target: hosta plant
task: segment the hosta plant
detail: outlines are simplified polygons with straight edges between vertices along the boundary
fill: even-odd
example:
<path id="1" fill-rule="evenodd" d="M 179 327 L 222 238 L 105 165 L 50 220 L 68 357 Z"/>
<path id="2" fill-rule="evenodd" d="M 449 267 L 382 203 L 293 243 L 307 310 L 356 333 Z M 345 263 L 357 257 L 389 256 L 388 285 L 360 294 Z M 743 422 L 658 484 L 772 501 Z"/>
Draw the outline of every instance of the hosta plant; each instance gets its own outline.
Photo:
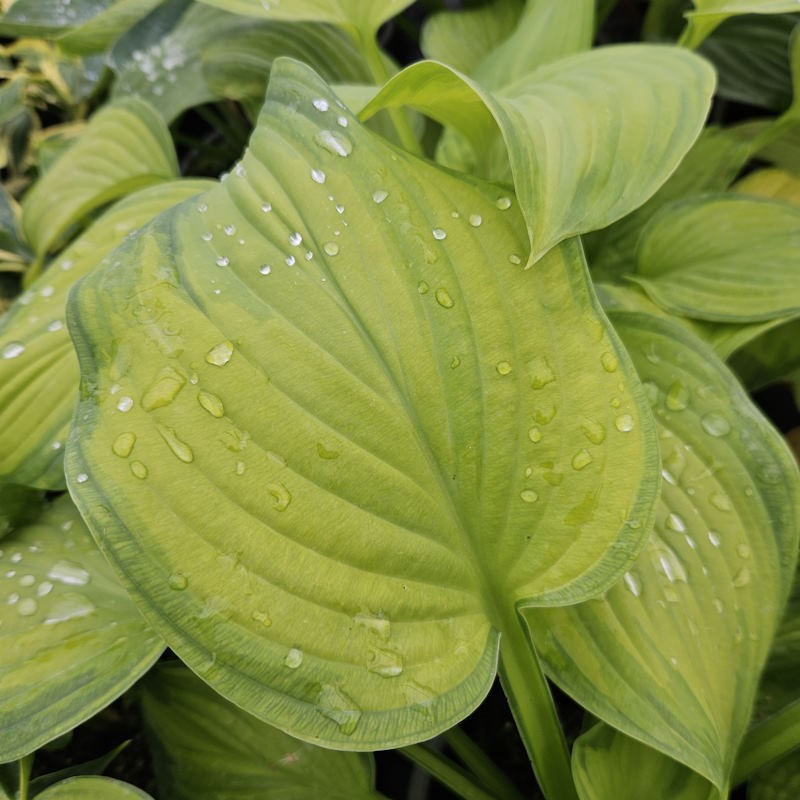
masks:
<path id="1" fill-rule="evenodd" d="M 73 64 L 106 65 L 81 132 L 46 163 L 29 152 L 34 171 L 5 191 L 0 210 L 10 304 L 0 320 L 0 763 L 0 797 L 166 798 L 377 797 L 371 752 L 397 749 L 462 798 L 518 798 L 523 788 L 458 727 L 483 701 L 498 678 L 541 796 L 550 799 L 723 798 L 745 781 L 754 797 L 788 798 L 800 771 L 790 755 L 800 744 L 796 576 L 800 495 L 796 462 L 787 444 L 748 393 L 771 382 L 798 380 L 800 161 L 796 142 L 800 56 L 793 2 L 693 3 L 683 33 L 676 3 L 651 2 L 643 30 L 653 42 L 602 45 L 613 3 L 502 0 L 423 16 L 421 60 L 380 49 L 399 20 L 411 23 L 411 3 L 235 0 L 47 3 L 16 0 L 0 22 L 0 33 L 48 41 Z M 706 125 L 718 83 L 708 56 L 724 64 L 750 21 L 773 25 L 764 63 L 782 41 L 786 103 L 755 122 Z M 35 765 L 116 699 L 146 729 L 156 781 L 100 777 L 116 753 L 55 774 Z M 204 178 L 190 165 L 224 126 L 249 132 L 245 152 Z M 779 758 L 783 787 L 764 767 Z M 748 80 L 739 72 L 719 92 Z"/>

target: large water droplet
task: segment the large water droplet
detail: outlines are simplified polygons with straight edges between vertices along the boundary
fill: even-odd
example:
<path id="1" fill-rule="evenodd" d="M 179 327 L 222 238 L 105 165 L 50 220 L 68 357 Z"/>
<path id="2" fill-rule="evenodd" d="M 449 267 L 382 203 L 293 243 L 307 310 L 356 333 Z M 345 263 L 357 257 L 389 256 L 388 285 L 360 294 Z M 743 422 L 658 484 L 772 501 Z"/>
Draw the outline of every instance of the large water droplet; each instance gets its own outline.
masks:
<path id="1" fill-rule="evenodd" d="M 182 441 L 177 435 L 174 429 L 166 426 L 158 425 L 157 429 L 162 438 L 172 452 L 178 459 L 184 463 L 191 463 L 194 459 L 194 455 L 192 450 L 189 445 Z"/>
<path id="2" fill-rule="evenodd" d="M 69 592 L 55 598 L 53 603 L 48 609 L 44 618 L 44 624 L 54 624 L 84 617 L 96 611 L 95 605 L 87 598 L 80 594 Z"/>
<path id="3" fill-rule="evenodd" d="M 0 353 L 3 359 L 14 359 L 21 355 L 25 350 L 25 346 L 22 342 L 11 342 L 5 345 Z"/>
<path id="4" fill-rule="evenodd" d="M 657 565 L 671 583 L 678 581 L 687 582 L 688 578 L 684 565 L 672 549 L 668 547 L 659 547 L 656 553 Z"/>
<path id="5" fill-rule="evenodd" d="M 573 468 L 578 471 L 582 470 L 590 464 L 592 463 L 593 459 L 590 453 L 586 449 L 582 449 L 573 456 L 571 463 Z"/>
<path id="6" fill-rule="evenodd" d="M 375 648 L 371 650 L 369 660 L 367 664 L 367 669 L 372 672 L 382 677 L 389 678 L 396 677 L 402 674 L 404 666 L 402 655 L 389 650 Z"/>
<path id="7" fill-rule="evenodd" d="M 149 473 L 148 469 L 145 464 L 138 460 L 130 463 L 130 470 L 133 475 L 138 479 L 143 480 L 147 478 Z"/>
<path id="8" fill-rule="evenodd" d="M 615 421 L 615 426 L 619 432 L 629 432 L 634 428 L 635 424 L 634 418 L 628 414 L 624 414 L 617 417 Z"/>
<path id="9" fill-rule="evenodd" d="M 78 564 L 65 560 L 60 560 L 51 567 L 48 573 L 48 578 L 69 585 L 85 585 L 89 583 L 90 579 L 90 573 Z"/>
<path id="10" fill-rule="evenodd" d="M 17 613 L 21 616 L 32 616 L 38 609 L 38 604 L 36 600 L 32 598 L 26 598 L 20 600 L 17 605 Z"/>
<path id="11" fill-rule="evenodd" d="M 618 368 L 618 358 L 613 352 L 606 352 L 601 355 L 600 361 L 603 368 L 606 372 L 611 373 L 615 372 Z"/>
<path id="12" fill-rule="evenodd" d="M 666 395 L 665 404 L 668 409 L 674 411 L 680 411 L 684 410 L 689 406 L 690 394 L 688 387 L 681 380 L 675 380 L 671 385 Z"/>
<path id="13" fill-rule="evenodd" d="M 225 413 L 224 406 L 220 398 L 210 392 L 204 391 L 200 391 L 198 395 L 198 401 L 202 408 L 203 408 L 215 418 L 222 418 Z"/>
<path id="14" fill-rule="evenodd" d="M 188 584 L 188 579 L 185 574 L 178 572 L 170 575 L 168 579 L 168 584 L 170 588 L 177 591 L 181 591 L 187 588 Z"/>
<path id="15" fill-rule="evenodd" d="M 512 202 L 510 198 L 506 196 L 503 196 L 498 198 L 495 204 L 499 210 L 506 210 L 510 208 L 512 204 Z"/>
<path id="16" fill-rule="evenodd" d="M 324 184 L 326 180 L 326 176 L 325 172 L 319 169 L 311 169 L 311 177 L 313 181 L 319 184 Z"/>
<path id="17" fill-rule="evenodd" d="M 637 576 L 631 572 L 625 572 L 623 578 L 626 586 L 634 597 L 639 597 L 641 593 L 641 584 Z"/>
<path id="18" fill-rule="evenodd" d="M 166 367 L 159 372 L 155 381 L 142 397 L 141 404 L 144 410 L 151 411 L 168 405 L 174 401 L 186 382 L 186 378 L 171 367 Z"/>
<path id="19" fill-rule="evenodd" d="M 342 157 L 347 157 L 352 153 L 353 145 L 350 139 L 345 135 L 339 131 L 321 130 L 315 134 L 314 139 L 315 143 L 327 151 L 335 155 Z"/>
<path id="20" fill-rule="evenodd" d="M 122 458 L 127 458 L 133 450 L 136 440 L 136 435 L 131 432 L 125 432 L 117 436 L 112 445 L 112 452 L 116 455 Z"/>
<path id="21" fill-rule="evenodd" d="M 316 98 L 312 100 L 313 107 L 321 112 L 326 112 L 329 108 L 329 104 L 327 100 L 323 98 Z"/>
<path id="22" fill-rule="evenodd" d="M 535 503 L 538 499 L 538 494 L 534 490 L 528 489 L 524 489 L 520 494 L 520 498 L 523 502 L 528 503 Z"/>
<path id="23" fill-rule="evenodd" d="M 442 288 L 438 288 L 435 293 L 435 297 L 439 305 L 444 308 L 449 309 L 453 307 L 454 303 L 453 299 L 446 289 Z"/>
<path id="24" fill-rule="evenodd" d="M 375 203 L 378 204 L 382 203 L 388 196 L 388 192 L 382 189 L 377 189 L 372 194 L 372 198 Z"/>
<path id="25" fill-rule="evenodd" d="M 360 709 L 351 698 L 338 688 L 328 684 L 323 684 L 317 698 L 317 706 L 320 713 L 335 722 L 344 735 L 352 735 L 356 728 L 362 713 Z"/>
<path id="26" fill-rule="evenodd" d="M 285 666 L 291 669 L 297 669 L 302 665 L 304 656 L 300 648 L 292 647 L 285 657 L 283 662 Z"/>
<path id="27" fill-rule="evenodd" d="M 674 532 L 681 533 L 685 533 L 687 529 L 686 524 L 682 517 L 676 513 L 671 513 L 666 517 L 665 527 Z"/>
<path id="28" fill-rule="evenodd" d="M 273 498 L 274 502 L 273 507 L 276 511 L 283 512 L 288 508 L 291 502 L 292 498 L 291 494 L 285 485 L 281 483 L 270 483 L 266 485 L 266 489 Z"/>
<path id="29" fill-rule="evenodd" d="M 605 440 L 606 434 L 605 426 L 601 423 L 592 420 L 586 419 L 581 427 L 581 430 L 585 437 L 593 444 L 599 445 Z"/>
<path id="30" fill-rule="evenodd" d="M 338 255 L 340 249 L 337 243 L 330 241 L 323 244 L 323 249 L 326 254 L 332 257 Z"/>
<path id="31" fill-rule="evenodd" d="M 230 262 L 229 257 L 222 255 L 216 257 L 215 262 L 217 266 L 221 267 L 225 267 L 229 266 Z"/>
<path id="32" fill-rule="evenodd" d="M 482 223 L 482 216 L 479 214 L 473 214 L 469 216 L 469 224 L 473 227 L 480 227 Z"/>
<path id="33" fill-rule="evenodd" d="M 512 365 L 507 361 L 501 361 L 496 364 L 496 370 L 500 375 L 505 376 L 509 375 L 512 371 Z"/>
<path id="34" fill-rule="evenodd" d="M 709 499 L 710 503 L 718 510 L 726 512 L 731 511 L 733 507 L 729 496 L 723 492 L 716 491 L 710 494 Z"/>
<path id="35" fill-rule="evenodd" d="M 376 615 L 368 613 L 360 613 L 355 615 L 353 619 L 356 625 L 365 628 L 369 633 L 374 635 L 383 641 L 388 641 L 391 635 L 391 626 L 390 621 L 380 614 Z"/>
<path id="36" fill-rule="evenodd" d="M 731 431 L 731 426 L 728 420 L 720 413 L 712 411 L 704 415 L 701 420 L 701 424 L 706 433 L 714 437 L 721 437 L 726 435 Z"/>
<path id="37" fill-rule="evenodd" d="M 528 368 L 530 372 L 532 389 L 540 389 L 557 379 L 546 356 L 537 356 L 527 363 Z"/>
<path id="38" fill-rule="evenodd" d="M 432 231 L 433 238 L 437 240 L 444 240 L 447 236 L 446 230 L 439 228 L 434 228 Z"/>
<path id="39" fill-rule="evenodd" d="M 122 396 L 117 403 L 116 407 L 120 412 L 125 413 L 131 410 L 133 406 L 134 402 L 132 398 L 128 396 Z"/>
<path id="40" fill-rule="evenodd" d="M 543 439 L 543 434 L 541 430 L 538 426 L 532 426 L 528 431 L 528 436 L 531 442 L 538 444 Z"/>
<path id="41" fill-rule="evenodd" d="M 231 359 L 234 349 L 233 344 L 229 341 L 223 341 L 209 350 L 205 358 L 206 362 L 212 365 L 221 366 L 228 364 Z"/>

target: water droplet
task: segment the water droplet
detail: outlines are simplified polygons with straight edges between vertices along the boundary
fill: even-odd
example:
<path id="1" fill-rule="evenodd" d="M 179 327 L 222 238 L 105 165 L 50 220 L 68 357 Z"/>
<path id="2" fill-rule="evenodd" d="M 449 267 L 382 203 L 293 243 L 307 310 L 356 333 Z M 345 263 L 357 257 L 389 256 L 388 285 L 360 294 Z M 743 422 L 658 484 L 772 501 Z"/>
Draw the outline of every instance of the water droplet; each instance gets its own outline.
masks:
<path id="1" fill-rule="evenodd" d="M 136 440 L 136 435 L 131 432 L 118 434 L 112 445 L 112 452 L 116 455 L 122 458 L 127 458 L 133 450 Z"/>
<path id="2" fill-rule="evenodd" d="M 781 483 L 784 479 L 782 470 L 774 464 L 766 463 L 760 463 L 756 469 L 756 477 L 762 482 L 767 484 L 774 485 Z"/>
<path id="3" fill-rule="evenodd" d="M 230 259 L 226 256 L 218 256 L 215 260 L 216 265 L 220 267 L 227 267 L 230 263 Z"/>
<path id="4" fill-rule="evenodd" d="M 582 449 L 573 456 L 571 463 L 573 468 L 578 471 L 582 470 L 590 464 L 592 463 L 593 459 L 589 452 L 585 449 Z"/>
<path id="5" fill-rule="evenodd" d="M 244 474 L 246 470 L 245 462 L 241 461 L 237 461 L 235 469 L 236 474 L 240 476 Z"/>
<path id="6" fill-rule="evenodd" d="M 88 474 L 86 473 L 79 473 L 76 477 L 76 481 L 78 484 L 82 484 L 88 481 Z"/>
<path id="7" fill-rule="evenodd" d="M 721 541 L 719 534 L 715 531 L 709 530 L 707 534 L 710 543 L 715 547 L 720 547 Z"/>
<path id="8" fill-rule="evenodd" d="M 450 367 L 451 369 L 455 369 L 460 366 L 461 362 L 461 361 L 460 357 L 456 355 L 451 359 L 450 363 Z"/>
<path id="9" fill-rule="evenodd" d="M 669 586 L 664 589 L 663 594 L 665 600 L 670 603 L 679 603 L 679 596 L 676 590 L 670 586 Z"/>
<path id="10" fill-rule="evenodd" d="M 741 558 L 746 559 L 750 557 L 752 551 L 749 545 L 745 543 L 740 543 L 737 547 L 737 553 Z"/>
<path id="11" fill-rule="evenodd" d="M 205 359 L 207 363 L 220 367 L 228 364 L 231 359 L 234 349 L 233 344 L 229 341 L 224 341 L 211 348 L 207 353 Z"/>
<path id="12" fill-rule="evenodd" d="M 268 613 L 261 611 L 257 610 L 252 612 L 251 616 L 252 620 L 260 624 L 265 627 L 269 627 L 272 625 L 272 621 Z"/>
<path id="13" fill-rule="evenodd" d="M 130 465 L 130 470 L 133 475 L 137 478 L 143 480 L 147 478 L 149 473 L 148 469 L 145 464 L 140 461 L 133 461 Z"/>
<path id="14" fill-rule="evenodd" d="M 418 293 L 422 295 L 426 294 L 429 290 L 429 284 L 425 281 L 419 281 L 417 287 Z"/>
<path id="15" fill-rule="evenodd" d="M 690 394 L 688 387 L 681 380 L 675 380 L 671 385 L 666 395 L 665 404 L 668 409 L 672 411 L 680 411 L 684 410 L 689 406 Z"/>
<path id="16" fill-rule="evenodd" d="M 375 203 L 378 204 L 382 203 L 388 196 L 388 192 L 382 189 L 377 189 L 372 194 L 372 198 Z"/>
<path id="17" fill-rule="evenodd" d="M 268 213 L 272 211 L 272 204 L 268 202 L 266 202 L 261 205 L 261 211 L 264 213 Z"/>
<path id="18" fill-rule="evenodd" d="M 482 216 L 479 214 L 471 214 L 469 217 L 469 224 L 473 227 L 480 227 L 482 223 Z"/>
<path id="19" fill-rule="evenodd" d="M 74 619 L 81 618 L 93 613 L 96 609 L 95 605 L 87 598 L 79 594 L 70 592 L 62 595 L 56 598 L 53 604 L 49 607 L 44 619 L 44 624 L 54 624 L 68 621 Z"/>
<path id="20" fill-rule="evenodd" d="M 292 647 L 285 657 L 283 662 L 285 666 L 291 669 L 297 669 L 303 664 L 303 652 L 298 648 Z"/>
<path id="21" fill-rule="evenodd" d="M 292 255 L 290 255 L 285 258 L 285 263 L 290 267 L 295 265 L 296 261 L 295 257 Z"/>
<path id="22" fill-rule="evenodd" d="M 515 253 L 510 253 L 507 258 L 510 263 L 514 265 L 520 265 L 522 260 L 519 255 Z"/>
<path id="23" fill-rule="evenodd" d="M 433 238 L 440 241 L 445 239 L 447 236 L 446 230 L 439 228 L 434 228 L 432 231 Z"/>
<path id="24" fill-rule="evenodd" d="M 606 372 L 611 373 L 615 372 L 618 368 L 618 364 L 619 364 L 617 356 L 611 352 L 606 352 L 601 355 L 600 361 L 603 368 Z"/>
<path id="25" fill-rule="evenodd" d="M 90 576 L 89 572 L 79 565 L 69 561 L 63 560 L 59 560 L 50 569 L 47 576 L 49 579 L 69 585 L 84 585 L 88 584 L 90 580 Z"/>
<path id="26" fill-rule="evenodd" d="M 555 418 L 557 411 L 556 407 L 553 405 L 548 406 L 548 407 L 536 409 L 534 413 L 534 420 L 540 425 L 545 425 L 550 423 Z"/>
<path id="27" fill-rule="evenodd" d="M 170 575 L 168 579 L 168 584 L 170 588 L 177 591 L 181 591 L 187 588 L 188 584 L 188 579 L 185 574 L 178 572 Z"/>
<path id="28" fill-rule="evenodd" d="M 339 116 L 338 118 L 337 116 L 337 124 L 341 127 L 345 128 L 348 127 L 348 122 L 347 118 L 343 116 Z"/>
<path id="29" fill-rule="evenodd" d="M 532 426 L 528 431 L 528 436 L 531 442 L 536 443 L 534 444 L 541 442 L 543 435 L 541 429 L 537 426 Z"/>
<path id="30" fill-rule="evenodd" d="M 751 575 L 748 567 L 743 565 L 733 578 L 733 587 L 740 588 L 747 586 L 751 580 Z"/>
<path id="31" fill-rule="evenodd" d="M 402 655 L 389 650 L 375 648 L 370 650 L 370 657 L 366 667 L 369 671 L 386 678 L 396 677 L 402 674 L 404 666 Z"/>
<path id="32" fill-rule="evenodd" d="M 639 597 L 641 593 L 641 584 L 637 577 L 632 572 L 625 572 L 623 577 L 627 588 L 634 597 Z"/>
<path id="33" fill-rule="evenodd" d="M 510 208 L 512 204 L 512 202 L 510 198 L 506 196 L 502 196 L 497 199 L 495 205 L 500 210 L 506 210 Z"/>
<path id="34" fill-rule="evenodd" d="M 20 342 L 10 342 L 4 346 L 1 352 L 2 358 L 7 360 L 15 358 L 21 355 L 25 350 L 25 345 Z"/>
<path id="35" fill-rule="evenodd" d="M 125 413 L 131 410 L 134 403 L 132 398 L 128 396 L 122 396 L 119 400 L 116 407 L 121 412 Z"/>
<path id="36" fill-rule="evenodd" d="M 721 437 L 726 435 L 730 432 L 731 428 L 730 424 L 726 418 L 720 413 L 711 411 L 704 415 L 701 420 L 701 424 L 706 433 L 714 437 Z"/>
<path id="37" fill-rule="evenodd" d="M 714 492 L 710 494 L 709 499 L 710 503 L 718 510 L 726 512 L 731 511 L 733 506 L 728 495 L 722 492 Z"/>
<path id="38" fill-rule="evenodd" d="M 324 184 L 326 180 L 326 176 L 325 172 L 319 169 L 311 169 L 311 177 L 313 181 L 319 184 Z"/>
<path id="39" fill-rule="evenodd" d="M 509 375 L 512 371 L 512 365 L 507 361 L 501 361 L 496 364 L 496 369 L 497 373 L 503 376 Z"/>
<path id="40" fill-rule="evenodd" d="M 606 434 L 605 426 L 601 423 L 592 420 L 586 419 L 582 425 L 581 430 L 584 435 L 592 444 L 599 445 L 605 440 Z"/>
<path id="41" fill-rule="evenodd" d="M 45 597 L 51 592 L 55 585 L 50 581 L 45 580 L 40 583 L 37 587 L 36 592 L 37 596 L 41 597 Z"/>
<path id="42" fill-rule="evenodd" d="M 268 275 L 271 273 L 272 269 L 270 265 L 268 264 L 263 264 L 259 269 L 259 273 L 263 275 Z"/>
<path id="43" fill-rule="evenodd" d="M 20 616 L 30 616 L 35 614 L 38 609 L 38 604 L 36 600 L 32 598 L 26 598 L 19 601 L 17 605 L 17 611 Z"/>
<path id="44" fill-rule="evenodd" d="M 159 372 L 154 383 L 145 393 L 141 401 L 142 408 L 146 411 L 151 411 L 168 405 L 174 401 L 186 382 L 186 378 L 171 367 L 166 367 Z"/>
<path id="45" fill-rule="evenodd" d="M 298 246 L 302 243 L 303 239 L 302 235 L 297 230 L 289 235 L 288 240 L 290 244 L 294 246 Z"/>
<path id="46" fill-rule="evenodd" d="M 57 332 L 63 328 L 63 322 L 57 319 L 50 322 L 46 327 L 48 332 Z"/>
<path id="47" fill-rule="evenodd" d="M 312 100 L 313 107 L 321 112 L 325 112 L 329 109 L 329 105 L 328 101 L 323 98 L 316 98 Z"/>
<path id="48" fill-rule="evenodd" d="M 661 360 L 660 354 L 658 352 L 656 346 L 654 342 L 650 342 L 650 343 L 641 349 L 646 359 L 651 363 L 656 364 L 660 362 Z"/>
<path id="49" fill-rule="evenodd" d="M 666 517 L 665 527 L 674 532 L 681 533 L 685 533 L 687 529 L 686 524 L 682 517 L 676 513 L 671 513 Z"/>
<path id="50" fill-rule="evenodd" d="M 228 236 L 233 236 L 236 232 L 236 227 L 232 224 L 228 224 L 223 227 L 223 232 Z"/>
<path id="51" fill-rule="evenodd" d="M 359 613 L 354 616 L 353 620 L 356 625 L 365 628 L 369 633 L 374 635 L 383 641 L 389 641 L 391 634 L 391 626 L 390 621 L 380 614 L 375 615 L 368 613 Z"/>
<path id="52" fill-rule="evenodd" d="M 657 564 L 663 573 L 671 583 L 678 581 L 687 582 L 687 574 L 682 563 L 673 550 L 667 547 L 662 547 L 657 550 Z"/>
<path id="53" fill-rule="evenodd" d="M 216 418 L 222 418 L 225 413 L 223 404 L 220 398 L 213 394 L 206 391 L 200 391 L 198 395 L 198 403 L 210 414 Z"/>
<path id="54" fill-rule="evenodd" d="M 291 503 L 292 498 L 291 494 L 285 485 L 281 483 L 270 483 L 266 485 L 266 489 L 273 498 L 274 502 L 273 506 L 274 510 L 281 512 L 285 511 Z"/>
<path id="55" fill-rule="evenodd" d="M 633 417 L 628 414 L 624 414 L 617 417 L 615 421 L 615 426 L 619 432 L 629 432 L 634 428 L 635 424 Z"/>
<path id="56" fill-rule="evenodd" d="M 332 449 L 327 448 L 322 442 L 317 442 L 316 448 L 319 457 L 326 460 L 333 460 L 338 459 L 340 455 L 339 451 Z"/>
<path id="57" fill-rule="evenodd" d="M 546 356 L 537 356 L 527 363 L 528 368 L 530 372 L 531 380 L 531 385 L 533 389 L 540 389 L 556 380 L 556 377 Z"/>
<path id="58" fill-rule="evenodd" d="M 174 429 L 167 426 L 157 425 L 157 429 L 162 438 L 172 452 L 178 459 L 184 463 L 191 463 L 194 459 L 194 454 L 190 447 L 178 437 Z"/>
<path id="59" fill-rule="evenodd" d="M 350 735 L 355 731 L 362 713 L 354 701 L 339 689 L 329 684 L 323 684 L 317 698 L 317 706 L 320 713 L 337 724 L 341 732 L 345 735 Z"/>
<path id="60" fill-rule="evenodd" d="M 454 302 L 451 296 L 445 288 L 438 288 L 435 293 L 435 297 L 439 305 L 444 308 L 449 309 L 454 306 Z"/>
<path id="61" fill-rule="evenodd" d="M 538 494 L 534 491 L 530 489 L 526 489 L 521 492 L 520 495 L 521 500 L 526 503 L 535 503 L 538 499 Z"/>
<path id="62" fill-rule="evenodd" d="M 20 577 L 19 582 L 20 586 L 27 587 L 33 585 L 35 582 L 35 576 L 28 574 Z"/>

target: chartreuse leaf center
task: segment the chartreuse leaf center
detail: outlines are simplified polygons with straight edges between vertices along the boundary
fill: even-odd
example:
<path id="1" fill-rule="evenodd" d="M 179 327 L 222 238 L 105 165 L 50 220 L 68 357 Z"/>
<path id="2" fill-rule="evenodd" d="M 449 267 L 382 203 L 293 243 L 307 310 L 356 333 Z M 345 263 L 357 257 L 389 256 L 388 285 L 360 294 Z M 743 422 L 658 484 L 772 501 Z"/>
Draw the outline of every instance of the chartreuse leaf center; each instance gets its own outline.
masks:
<path id="1" fill-rule="evenodd" d="M 248 711 L 298 737 L 346 749 L 375 749 L 424 739 L 452 725 L 479 703 L 495 676 L 498 642 L 518 603 L 549 605 L 575 602 L 608 587 L 630 563 L 649 529 L 657 488 L 652 425 L 632 366 L 592 298 L 579 244 L 566 242 L 529 271 L 527 232 L 514 195 L 499 187 L 458 177 L 392 147 L 365 130 L 310 68 L 286 60 L 276 65 L 264 110 L 245 157 L 218 187 L 165 214 L 117 252 L 114 265 L 85 279 L 71 298 L 70 323 L 84 378 L 67 457 L 69 487 L 146 615 L 185 662 L 215 688 Z"/>

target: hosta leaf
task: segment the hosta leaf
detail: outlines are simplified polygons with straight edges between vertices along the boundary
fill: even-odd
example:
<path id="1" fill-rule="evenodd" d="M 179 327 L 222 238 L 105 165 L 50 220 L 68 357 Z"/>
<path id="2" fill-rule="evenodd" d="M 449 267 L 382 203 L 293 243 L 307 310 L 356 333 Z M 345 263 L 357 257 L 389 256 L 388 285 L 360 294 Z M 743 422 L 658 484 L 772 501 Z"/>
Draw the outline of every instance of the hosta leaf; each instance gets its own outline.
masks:
<path id="1" fill-rule="evenodd" d="M 29 487 L 0 483 L 0 540 L 16 527 L 27 522 L 38 514 L 43 494 Z"/>
<path id="2" fill-rule="evenodd" d="M 748 782 L 748 800 L 794 800 L 800 793 L 800 760 L 796 752 L 784 758 L 767 766 Z"/>
<path id="3" fill-rule="evenodd" d="M 362 0 L 293 0 L 286 2 L 271 0 L 199 0 L 204 3 L 233 13 L 291 22 L 300 21 L 326 22 L 355 29 L 370 34 L 375 33 L 382 24 L 412 4 L 413 0 L 371 0 L 367 3 Z"/>
<path id="4" fill-rule="evenodd" d="M 447 10 L 431 15 L 425 22 L 420 39 L 420 47 L 426 58 L 442 62 L 465 74 L 472 74 L 481 60 L 511 34 L 519 20 L 523 7 L 523 0 L 493 0 L 488 4 L 459 11 Z"/>
<path id="5" fill-rule="evenodd" d="M 77 361 L 65 325 L 66 295 L 77 280 L 87 274 L 129 234 L 165 209 L 208 188 L 210 181 L 186 180 L 165 183 L 136 192 L 118 203 L 83 234 L 20 296 L 0 321 L 0 479 L 50 489 L 64 488 L 63 447 L 77 396 L 79 374 Z"/>
<path id="6" fill-rule="evenodd" d="M 152 800 L 151 796 L 134 786 L 114 779 L 98 776 L 81 776 L 63 781 L 47 789 L 36 797 L 40 800 L 85 800 L 89 798 L 93 800 Z"/>
<path id="7" fill-rule="evenodd" d="M 772 14 L 797 12 L 798 8 L 797 0 L 693 0 L 695 9 L 686 13 L 688 24 L 681 41 L 686 47 L 696 47 L 705 39 L 726 19 L 743 14 Z"/>
<path id="8" fill-rule="evenodd" d="M 49 37 L 83 24 L 114 5 L 119 0 L 73 0 L 67 5 L 61 0 L 15 0 L 0 19 L 0 35 L 10 37 L 30 36 Z"/>
<path id="9" fill-rule="evenodd" d="M 34 186 L 23 200 L 22 227 L 37 256 L 41 257 L 53 247 L 71 226 L 81 221 L 92 211 L 135 190 L 177 176 L 178 168 L 170 134 L 162 118 L 145 102 L 131 97 L 103 107 L 96 113 L 75 144 Z"/>
<path id="10" fill-rule="evenodd" d="M 733 190 L 740 194 L 780 200 L 800 206 L 800 177 L 780 168 L 764 168 L 751 173 L 734 185 Z"/>
<path id="11" fill-rule="evenodd" d="M 0 607 L 0 694 L 3 724 L 0 734 L 0 761 L 9 761 L 27 754 L 86 720 L 117 697 L 151 666 L 164 647 L 159 637 L 149 629 L 98 550 L 71 500 L 65 494 L 44 508 L 34 523 L 18 528 L 0 542 L 0 583 L 3 601 Z"/>
<path id="12" fill-rule="evenodd" d="M 674 170 L 699 133 L 706 115 L 715 79 L 707 63 L 675 48 L 642 45 L 604 48 L 568 57 L 544 66 L 495 95 L 485 91 L 469 79 L 436 62 L 423 62 L 410 66 L 392 79 L 361 114 L 365 117 L 386 106 L 410 105 L 459 130 L 468 140 L 476 155 L 491 151 L 498 127 L 504 138 L 517 191 L 528 227 L 534 261 L 566 237 L 607 226 L 645 202 Z M 647 162 L 647 171 L 637 168 Z"/>
<path id="13" fill-rule="evenodd" d="M 573 752 L 573 771 L 580 800 L 640 800 L 643 796 L 655 800 L 713 800 L 719 796 L 715 789 L 702 777 L 675 761 L 610 727 L 601 723 L 577 739 Z"/>
<path id="14" fill-rule="evenodd" d="M 116 256 L 123 264 L 86 278 L 72 296 L 70 320 L 83 368 L 83 394 L 68 454 L 70 486 L 148 616 L 189 666 L 236 704 L 298 737 L 350 749 L 372 749 L 429 737 L 467 714 L 487 691 L 496 671 L 497 637 L 517 602 L 566 603 L 596 593 L 616 579 L 646 535 L 655 493 L 652 432 L 630 364 L 591 296 L 578 243 L 568 243 L 525 272 L 526 232 L 515 200 L 496 186 L 457 177 L 396 149 L 360 126 L 312 70 L 284 60 L 274 70 L 266 105 L 246 156 L 219 188 L 166 215 Z"/>
<path id="15" fill-rule="evenodd" d="M 780 436 L 753 405 L 734 377 L 697 338 L 670 322 L 633 313 L 613 317 L 650 395 L 660 432 L 663 469 L 662 493 L 653 536 L 631 570 L 605 596 L 570 608 L 532 611 L 526 614 L 550 675 L 590 711 L 616 727 L 679 760 L 724 789 L 738 745 L 748 723 L 756 685 L 792 580 L 796 556 L 800 494 L 797 466 Z"/>
<path id="16" fill-rule="evenodd" d="M 692 198 L 666 207 L 648 224 L 639 241 L 635 275 L 631 276 L 659 306 L 671 312 L 706 320 L 744 322 L 771 319 L 800 311 L 800 285 L 797 253 L 800 246 L 800 208 L 782 202 L 731 195 Z"/>
<path id="17" fill-rule="evenodd" d="M 800 319 L 794 319 L 772 329 L 732 354 L 730 361 L 732 367 L 742 381 L 749 389 L 754 390 L 776 380 L 787 379 L 800 368 Z"/>
<path id="18" fill-rule="evenodd" d="M 213 800 L 223 796 L 228 800 L 254 800 L 265 797 L 279 797 L 283 800 L 305 800 L 312 797 L 353 800 L 379 797 L 372 792 L 373 776 L 371 756 L 322 749 L 295 739 L 231 705 L 182 665 L 172 663 L 160 665 L 147 676 L 142 693 L 142 711 L 154 754 L 160 794 L 173 800 Z"/>

